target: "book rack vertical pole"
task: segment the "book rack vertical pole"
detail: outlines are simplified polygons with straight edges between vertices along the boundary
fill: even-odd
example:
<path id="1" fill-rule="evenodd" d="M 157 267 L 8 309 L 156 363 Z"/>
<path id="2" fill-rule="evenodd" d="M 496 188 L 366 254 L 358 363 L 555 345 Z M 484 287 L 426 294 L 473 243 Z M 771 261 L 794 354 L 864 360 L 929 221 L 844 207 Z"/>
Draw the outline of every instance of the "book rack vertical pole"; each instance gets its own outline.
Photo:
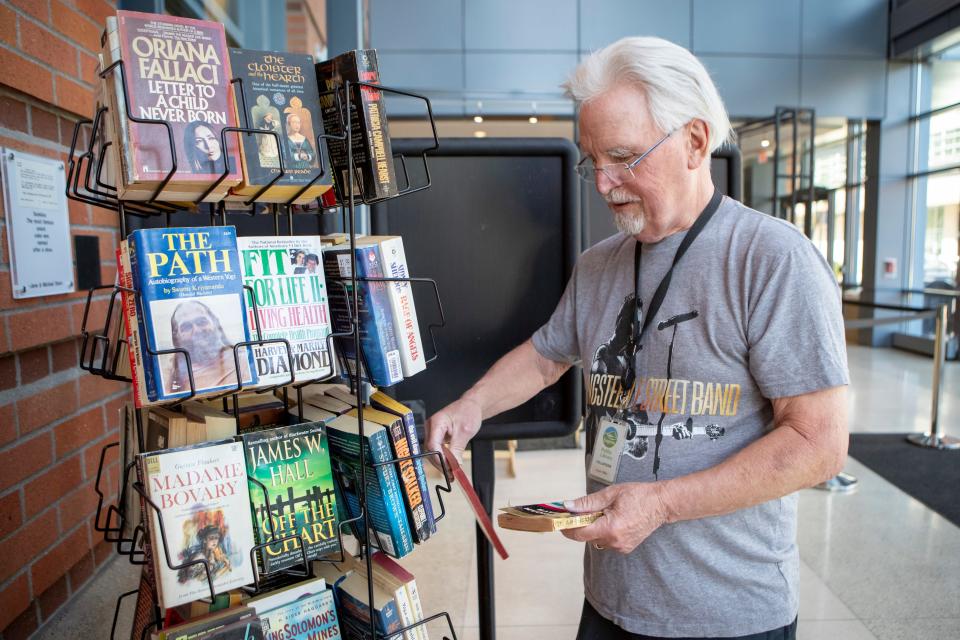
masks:
<path id="1" fill-rule="evenodd" d="M 477 523 L 475 532 L 477 549 L 478 583 L 478 607 L 480 640 L 495 640 L 495 601 L 493 548 Z M 495 481 L 495 467 L 494 444 L 493 440 L 484 440 L 474 439 L 471 444 L 471 457 L 472 477 L 474 488 L 487 514 L 492 513 Z"/>

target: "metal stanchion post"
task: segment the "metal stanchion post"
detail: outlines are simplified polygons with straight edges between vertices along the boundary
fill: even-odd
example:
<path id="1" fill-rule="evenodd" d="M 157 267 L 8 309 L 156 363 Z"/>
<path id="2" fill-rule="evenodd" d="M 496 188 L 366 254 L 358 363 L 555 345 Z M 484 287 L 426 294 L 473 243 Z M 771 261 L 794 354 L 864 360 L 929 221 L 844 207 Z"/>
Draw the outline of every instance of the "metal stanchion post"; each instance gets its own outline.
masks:
<path id="1" fill-rule="evenodd" d="M 917 433 L 908 435 L 907 440 L 911 443 L 919 446 L 930 447 L 942 450 L 955 450 L 960 449 L 960 439 L 943 434 L 939 418 L 940 399 L 943 383 L 943 368 L 945 361 L 947 315 L 948 305 L 941 305 L 937 312 L 935 324 L 934 359 L 931 417 L 931 425 L 928 433 Z"/>

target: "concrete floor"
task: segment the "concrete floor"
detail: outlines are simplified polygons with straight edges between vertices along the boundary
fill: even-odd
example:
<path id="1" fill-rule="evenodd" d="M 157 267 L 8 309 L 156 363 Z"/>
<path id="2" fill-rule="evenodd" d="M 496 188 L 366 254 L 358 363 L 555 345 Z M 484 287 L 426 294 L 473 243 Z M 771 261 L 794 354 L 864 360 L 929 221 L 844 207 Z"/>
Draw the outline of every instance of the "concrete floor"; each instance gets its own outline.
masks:
<path id="1" fill-rule="evenodd" d="M 860 489 L 853 495 L 835 495 L 813 490 L 802 491 L 800 503 L 801 597 L 799 636 L 802 640 L 894 640 L 960 637 L 960 529 L 897 489 L 851 458 L 846 469 L 860 478 Z M 541 535 L 502 531 L 503 540 L 512 557 L 507 561 L 495 560 L 498 640 L 535 639 L 574 639 L 582 602 L 581 546 L 558 535 Z M 899 432 L 924 429 L 930 422 L 930 359 L 893 350 L 850 347 L 852 432 Z M 476 569 L 472 520 L 464 501 L 456 492 L 446 500 L 448 514 L 440 528 L 441 533 L 402 562 L 416 576 L 427 612 L 448 611 L 459 640 L 478 640 Z M 107 637 L 117 594 L 136 588 L 138 572 L 123 559 L 108 565 L 81 593 L 36 634 L 36 638 L 50 639 Z M 495 504 L 518 503 L 582 495 L 582 450 L 518 452 L 518 477 L 511 480 L 500 466 Z M 949 433 L 960 437 L 960 362 L 947 363 L 941 418 Z M 432 638 L 441 638 L 447 625 L 436 622 L 430 628 Z M 129 626 L 129 613 L 121 616 L 119 638 Z"/>

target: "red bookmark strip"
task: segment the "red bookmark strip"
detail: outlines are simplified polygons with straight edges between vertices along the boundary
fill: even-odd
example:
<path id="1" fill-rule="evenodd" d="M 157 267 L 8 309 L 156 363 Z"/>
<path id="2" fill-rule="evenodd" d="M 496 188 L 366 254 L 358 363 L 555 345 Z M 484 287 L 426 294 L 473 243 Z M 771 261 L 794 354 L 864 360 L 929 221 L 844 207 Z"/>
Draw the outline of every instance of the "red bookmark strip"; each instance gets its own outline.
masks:
<path id="1" fill-rule="evenodd" d="M 488 515 L 468 478 L 462 469 L 456 457 L 446 446 L 441 446 L 442 451 L 447 464 L 453 473 L 454 479 L 473 510 L 475 518 L 485 536 L 503 560 L 508 559 L 508 554 L 502 542 L 498 536 Z"/>

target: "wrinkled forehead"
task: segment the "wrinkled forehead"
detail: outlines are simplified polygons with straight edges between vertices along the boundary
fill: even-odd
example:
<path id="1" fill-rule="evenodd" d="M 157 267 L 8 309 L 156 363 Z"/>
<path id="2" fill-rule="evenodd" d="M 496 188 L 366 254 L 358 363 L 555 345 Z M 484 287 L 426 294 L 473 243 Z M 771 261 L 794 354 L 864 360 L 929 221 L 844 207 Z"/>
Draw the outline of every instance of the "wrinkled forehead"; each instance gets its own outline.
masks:
<path id="1" fill-rule="evenodd" d="M 641 88 L 633 85 L 626 85 L 613 88 L 580 105 L 579 116 L 580 151 L 585 154 L 597 154 L 623 148 L 643 149 L 653 143 L 662 135 L 651 116 L 646 97 Z"/>

